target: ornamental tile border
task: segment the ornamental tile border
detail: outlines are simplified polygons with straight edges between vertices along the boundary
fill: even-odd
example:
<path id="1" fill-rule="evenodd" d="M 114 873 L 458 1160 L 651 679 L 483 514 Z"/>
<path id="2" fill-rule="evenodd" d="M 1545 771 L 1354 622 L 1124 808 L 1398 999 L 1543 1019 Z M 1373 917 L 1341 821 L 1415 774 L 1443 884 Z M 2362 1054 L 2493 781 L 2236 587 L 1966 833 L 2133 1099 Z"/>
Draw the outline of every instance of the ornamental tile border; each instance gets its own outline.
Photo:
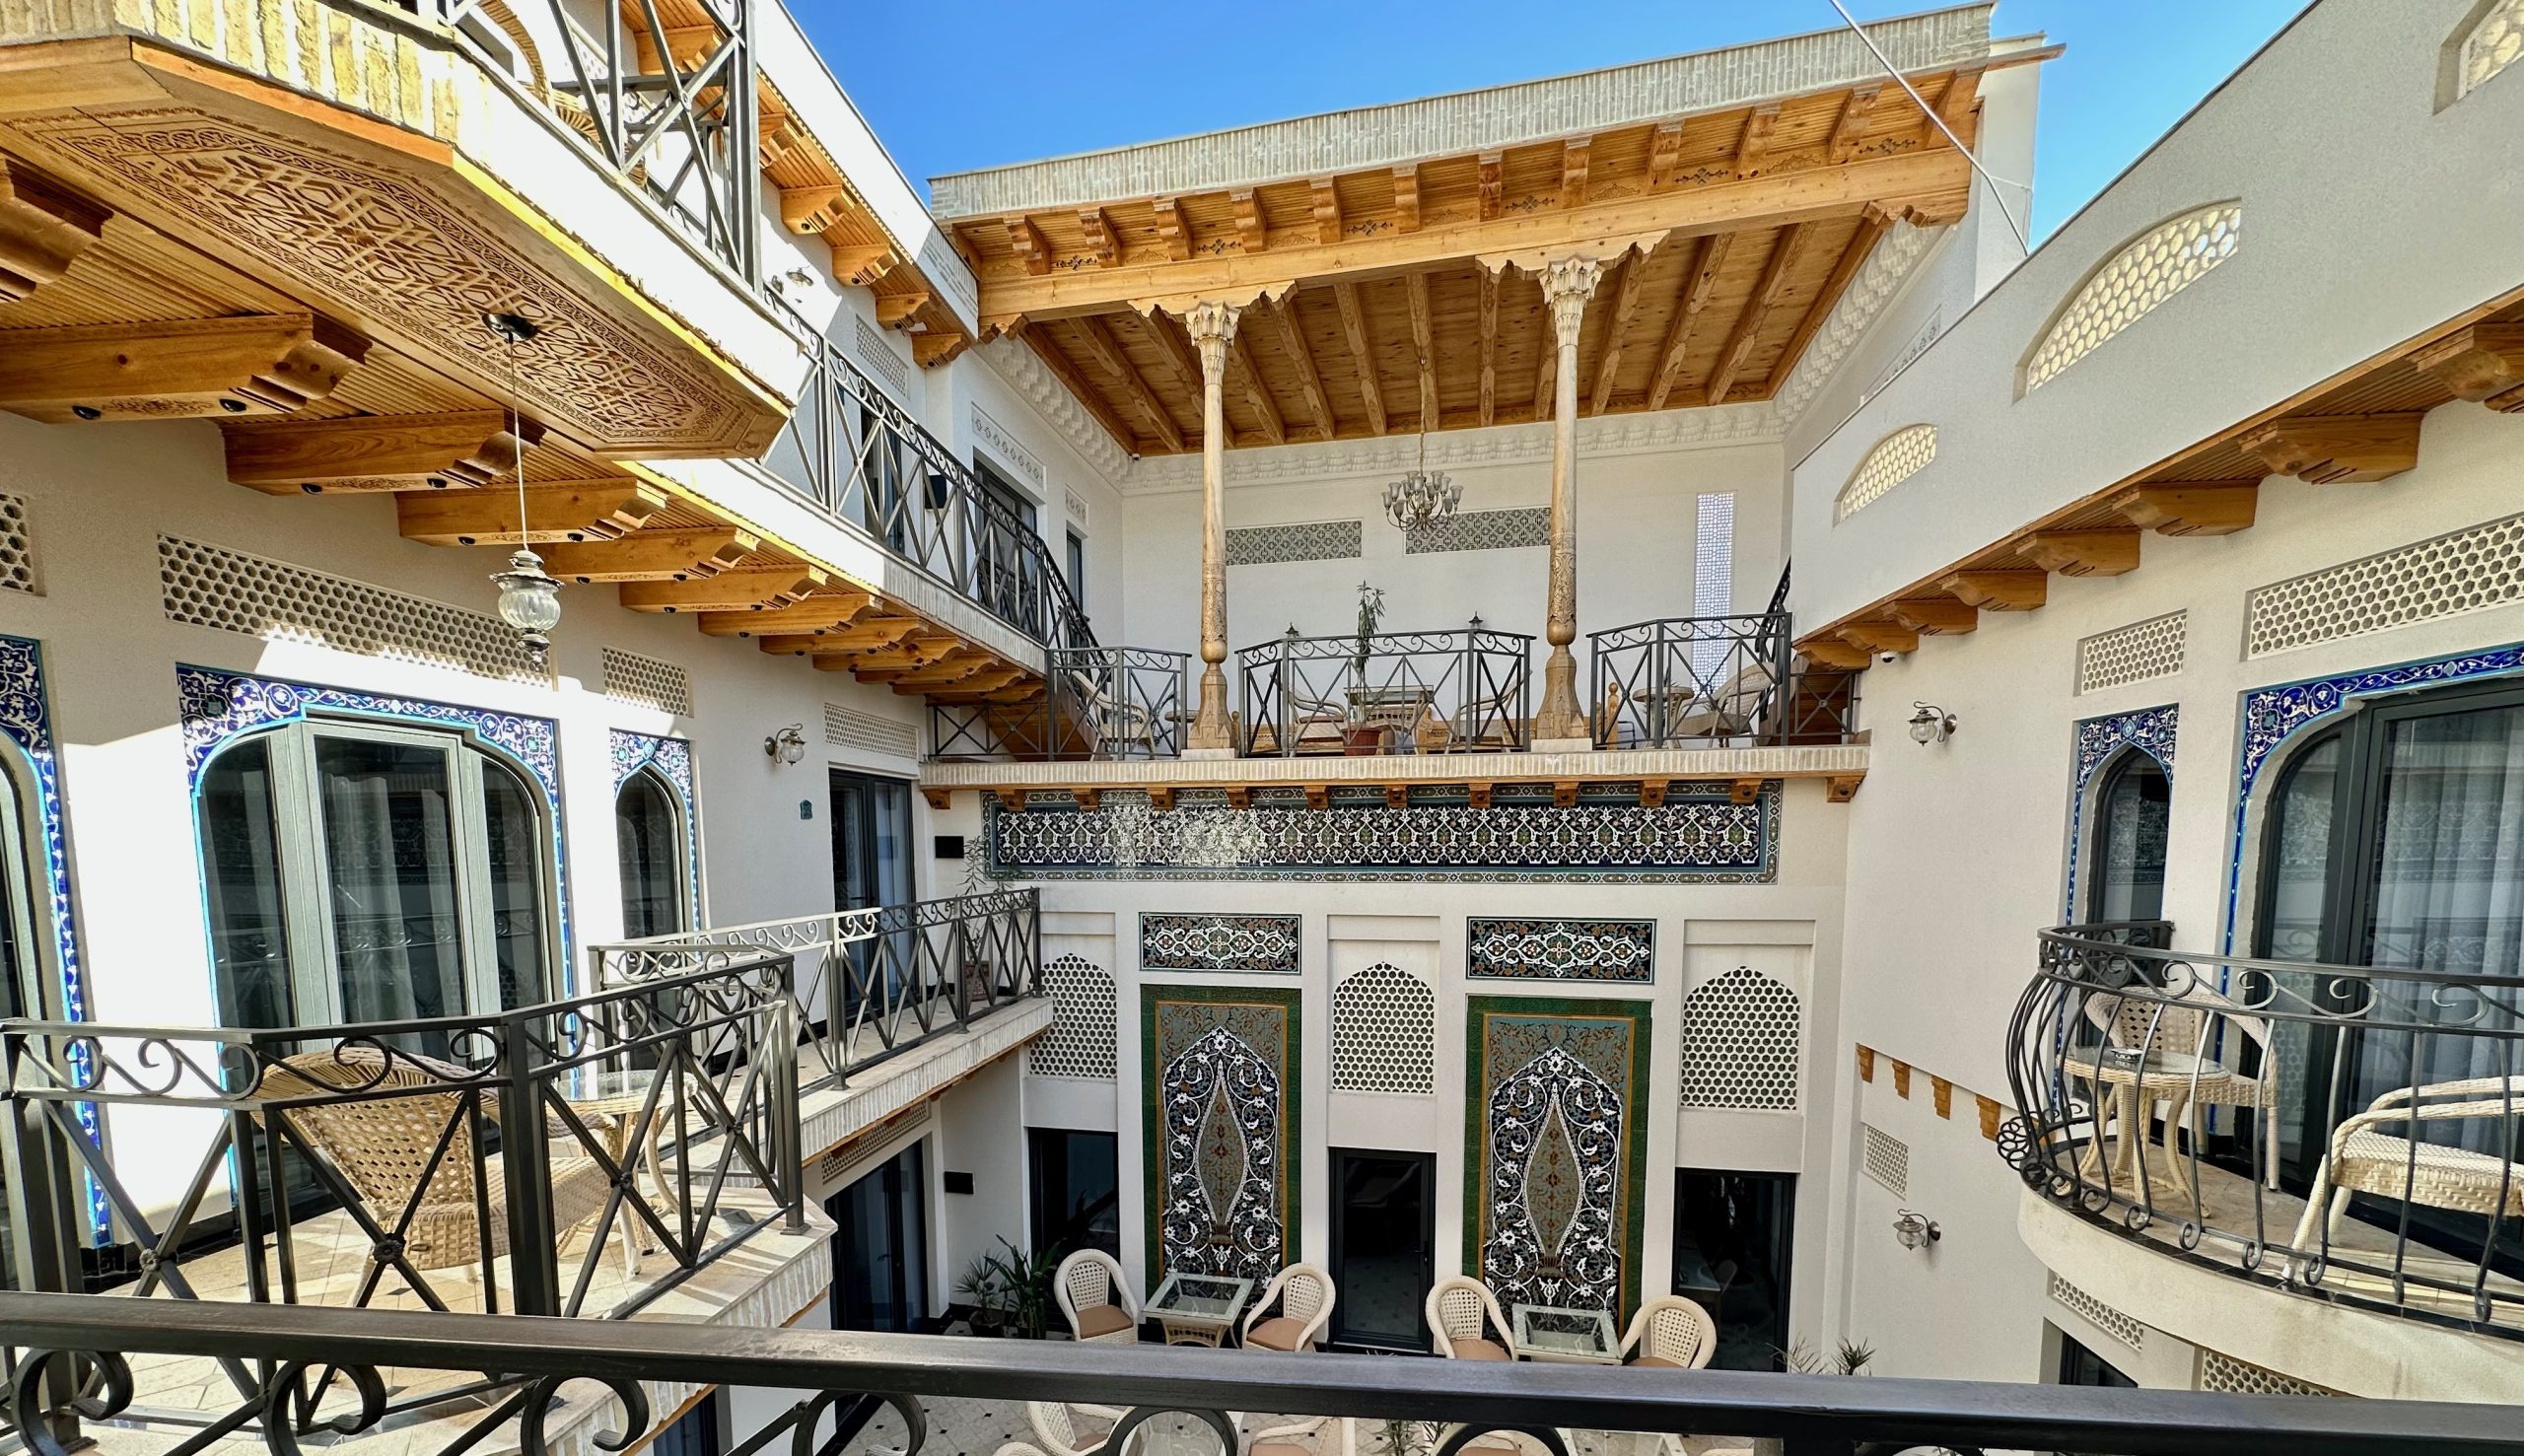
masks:
<path id="1" fill-rule="evenodd" d="M 1212 785 L 1223 787 L 1328 784 L 1462 786 L 1467 779 L 1599 782 L 1647 779 L 1732 781 L 1744 778 L 1864 776 L 1870 750 L 1862 743 L 1783 747 L 1616 749 L 1554 753 L 1440 754 L 1362 757 L 1252 758 L 1026 763 L 934 762 L 923 765 L 918 784 L 923 789 L 1024 787 L 1047 789 Z"/>
<path id="2" fill-rule="evenodd" d="M 1408 528 L 1405 532 L 1405 554 L 1427 554 L 1542 547 L 1549 545 L 1549 507 L 1533 507 L 1465 512 L 1447 519 Z"/>
<path id="3" fill-rule="evenodd" d="M 613 794 L 617 797 L 632 775 L 644 768 L 654 769 L 675 792 L 682 807 L 687 866 L 686 904 L 694 925 L 706 924 L 701 908 L 700 845 L 700 820 L 690 743 L 686 740 L 609 728 Z"/>
<path id="4" fill-rule="evenodd" d="M 311 711 L 464 729 L 524 767 L 543 791 L 550 829 L 561 990 L 574 986 L 568 867 L 560 791 L 557 724 L 553 720 L 395 696 L 378 695 L 180 663 L 175 668 L 188 792 L 196 793 L 210 758 L 237 738 L 277 726 L 306 721 Z"/>
<path id="5" fill-rule="evenodd" d="M 58 755 L 49 721 L 49 705 L 39 641 L 0 635 L 0 732 L 22 752 L 31 775 L 43 848 L 43 870 L 63 1020 L 87 1021 L 89 1009 L 66 853 L 65 820 Z M 110 1236 L 110 1206 L 98 1179 L 88 1175 L 86 1180 L 92 1242 L 102 1247 Z M 103 1135 L 95 1103 L 74 1104 L 84 1136 L 101 1143 Z M 82 1045 L 69 1051 L 74 1077 L 85 1078 L 91 1052 Z"/>
<path id="6" fill-rule="evenodd" d="M 1233 528 L 1226 531 L 1226 565 L 1232 567 L 1361 558 L 1363 554 L 1364 525 L 1359 520 L 1272 524 Z"/>
<path id="7" fill-rule="evenodd" d="M 1148 1092 L 1143 1106 L 1146 1264 L 1152 1289 L 1182 1256 L 1207 1255 L 1189 1267 L 1208 1273 L 1232 1273 L 1255 1280 L 1255 1289 L 1300 1256 L 1302 1079 L 1297 1040 L 1303 997 L 1297 989 L 1256 989 L 1154 984 L 1141 987 L 1142 1059 Z M 1229 1143 L 1202 1144 L 1222 1116 L 1231 1121 L 1236 1137 Z M 1234 1184 L 1221 1210 L 1220 1187 Z"/>
<path id="8" fill-rule="evenodd" d="M 1295 914 L 1182 914 L 1144 912 L 1140 917 L 1141 970 L 1191 971 L 1297 975 L 1301 971 L 1302 916 Z"/>
<path id="9" fill-rule="evenodd" d="M 1652 984 L 1656 921 L 1623 919 L 1507 919 L 1470 918 L 1466 924 L 1467 980 L 1543 980 Z"/>
<path id="10" fill-rule="evenodd" d="M 2161 767 L 2169 783 L 2173 777 L 2178 724 L 2178 705 L 2164 705 L 2079 722 L 2074 726 L 2074 764 L 2070 793 L 2064 914 L 2064 923 L 2077 921 L 2076 898 L 2077 875 L 2083 854 L 2082 821 L 2089 787 L 2102 767 L 2125 747 L 2144 753 Z"/>
<path id="11" fill-rule="evenodd" d="M 2238 928 L 2239 900 L 2253 795 L 2261 774 L 2287 739 L 2349 707 L 2355 699 L 2430 685 L 2524 672 L 2524 642 L 2358 671 L 2296 681 L 2246 691 L 2243 700 L 2222 950 L 2230 954 Z"/>

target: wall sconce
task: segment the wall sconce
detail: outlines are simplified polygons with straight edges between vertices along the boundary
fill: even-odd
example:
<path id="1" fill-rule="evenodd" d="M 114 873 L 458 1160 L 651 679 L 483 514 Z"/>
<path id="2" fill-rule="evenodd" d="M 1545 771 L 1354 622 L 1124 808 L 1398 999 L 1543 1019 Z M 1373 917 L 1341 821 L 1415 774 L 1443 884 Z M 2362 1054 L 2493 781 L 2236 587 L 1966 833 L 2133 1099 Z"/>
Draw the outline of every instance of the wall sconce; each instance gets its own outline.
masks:
<path id="1" fill-rule="evenodd" d="M 1898 1212 L 1893 1225 L 1897 1240 L 1905 1250 L 1921 1250 L 1941 1240 L 1941 1229 L 1935 1221 L 1917 1212 L 1904 1209 Z"/>
<path id="2" fill-rule="evenodd" d="M 806 747 L 803 732 L 803 725 L 792 725 L 765 738 L 763 744 L 766 755 L 776 764 L 795 766 L 803 760 Z"/>
<path id="3" fill-rule="evenodd" d="M 1958 724 L 1956 716 L 1936 705 L 1915 702 L 1915 712 L 1909 721 L 1910 734 L 1914 741 L 1924 745 L 1934 742 L 1944 742 L 1956 731 Z"/>

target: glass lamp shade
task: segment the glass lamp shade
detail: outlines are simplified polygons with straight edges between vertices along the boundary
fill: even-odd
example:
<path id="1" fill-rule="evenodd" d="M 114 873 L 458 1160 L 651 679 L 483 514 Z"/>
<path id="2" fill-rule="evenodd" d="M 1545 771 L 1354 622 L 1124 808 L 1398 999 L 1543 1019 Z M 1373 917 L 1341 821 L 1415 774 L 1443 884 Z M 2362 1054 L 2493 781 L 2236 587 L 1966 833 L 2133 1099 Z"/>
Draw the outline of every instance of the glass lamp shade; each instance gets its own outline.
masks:
<path id="1" fill-rule="evenodd" d="M 1401 529 L 1409 530 L 1452 516 L 1460 500 L 1461 490 L 1446 473 L 1415 469 L 1387 485 L 1385 493 L 1385 506 L 1389 519 Z"/>
<path id="2" fill-rule="evenodd" d="M 561 620 L 560 582 L 544 571 L 540 557 L 523 547 L 510 558 L 509 569 L 491 577 L 499 591 L 497 611 L 503 620 L 520 633 L 521 643 L 539 666 L 549 646 L 549 633 Z"/>

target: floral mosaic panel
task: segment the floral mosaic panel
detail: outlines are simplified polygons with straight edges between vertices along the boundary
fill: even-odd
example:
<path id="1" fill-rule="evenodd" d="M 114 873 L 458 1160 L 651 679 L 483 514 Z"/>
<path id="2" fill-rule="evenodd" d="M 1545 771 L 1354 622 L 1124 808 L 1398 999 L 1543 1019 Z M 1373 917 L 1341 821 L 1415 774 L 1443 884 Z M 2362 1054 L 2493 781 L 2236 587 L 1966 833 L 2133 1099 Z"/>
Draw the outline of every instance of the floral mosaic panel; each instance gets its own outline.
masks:
<path id="1" fill-rule="evenodd" d="M 699 819 L 691 747 L 686 740 L 609 728 L 613 791 L 618 796 L 631 775 L 645 768 L 656 771 L 674 791 L 681 808 L 687 864 L 686 901 L 696 924 L 700 924 Z"/>
<path id="2" fill-rule="evenodd" d="M 1467 978 L 1472 979 L 1533 979 L 1646 984 L 1653 980 L 1654 920 L 1488 919 L 1474 918 L 1467 923 Z"/>
<path id="3" fill-rule="evenodd" d="M 1302 919 L 1297 915 L 1250 915 L 1144 913 L 1141 917 L 1141 963 L 1144 970 L 1223 971 L 1297 975 L 1301 969 Z"/>
<path id="4" fill-rule="evenodd" d="M 1169 1272 L 1186 1272 L 1254 1279 L 1257 1287 L 1297 1256 L 1299 1075 L 1295 1038 L 1299 993 L 1200 987 L 1144 986 L 1142 1021 L 1147 1073 L 1146 1122 L 1149 1272 L 1152 1287 Z"/>
<path id="5" fill-rule="evenodd" d="M 2170 781 L 2173 771 L 2178 726 L 2178 706 L 2166 705 L 2077 723 L 2074 734 L 2074 764 L 2069 810 L 2069 830 L 2064 909 L 2067 919 L 2076 919 L 2078 873 L 2084 858 L 2083 813 L 2088 806 L 2089 791 L 2101 768 L 2126 748 L 2143 752 L 2156 761 Z"/>
<path id="6" fill-rule="evenodd" d="M 1468 1001 L 1465 1247 L 1468 1271 L 1489 1285 L 1504 1306 L 1519 1303 L 1611 1310 L 1617 1320 L 1637 1303 L 1644 1201 L 1645 1092 L 1648 1080 L 1649 1005 L 1646 1002 L 1476 997 Z"/>
<path id="7" fill-rule="evenodd" d="M 1505 880 L 1534 878 L 1610 882 L 1770 882 L 1775 876 L 1779 816 L 1776 785 L 1745 805 L 1719 797 L 1670 797 L 1653 808 L 1639 803 L 1635 785 L 1626 794 L 1555 807 L 1545 785 L 1539 801 L 1499 801 L 1477 808 L 1459 800 L 1388 806 L 1378 791 L 1371 801 L 1345 802 L 1337 793 L 1323 809 L 1257 793 L 1250 808 L 1230 808 L 1221 797 L 1186 791 L 1171 810 L 1155 810 L 1145 795 L 1107 792 L 1095 809 L 1079 809 L 1067 795 L 1033 801 L 1020 813 L 986 799 L 986 843 L 995 873 L 1041 879 Z"/>

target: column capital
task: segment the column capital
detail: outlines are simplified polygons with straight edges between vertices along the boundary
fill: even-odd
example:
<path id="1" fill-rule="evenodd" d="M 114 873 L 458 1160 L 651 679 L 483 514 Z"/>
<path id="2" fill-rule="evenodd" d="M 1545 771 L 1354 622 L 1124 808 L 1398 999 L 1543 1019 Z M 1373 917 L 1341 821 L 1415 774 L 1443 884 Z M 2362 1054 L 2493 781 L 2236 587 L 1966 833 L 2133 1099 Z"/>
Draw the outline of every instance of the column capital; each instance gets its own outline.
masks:
<path id="1" fill-rule="evenodd" d="M 1584 308 L 1602 276 L 1603 264 L 1595 258 L 1578 256 L 1553 260 L 1545 265 L 1538 277 L 1543 297 L 1552 309 L 1559 343 L 1563 348 L 1576 347 L 1582 324 Z"/>
<path id="2" fill-rule="evenodd" d="M 1241 306 L 1215 301 L 1203 301 L 1192 306 L 1183 315 L 1184 325 L 1191 340 L 1201 351 L 1205 372 L 1216 378 L 1224 369 L 1226 350 L 1232 340 L 1242 310 Z"/>

